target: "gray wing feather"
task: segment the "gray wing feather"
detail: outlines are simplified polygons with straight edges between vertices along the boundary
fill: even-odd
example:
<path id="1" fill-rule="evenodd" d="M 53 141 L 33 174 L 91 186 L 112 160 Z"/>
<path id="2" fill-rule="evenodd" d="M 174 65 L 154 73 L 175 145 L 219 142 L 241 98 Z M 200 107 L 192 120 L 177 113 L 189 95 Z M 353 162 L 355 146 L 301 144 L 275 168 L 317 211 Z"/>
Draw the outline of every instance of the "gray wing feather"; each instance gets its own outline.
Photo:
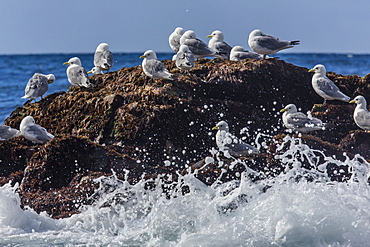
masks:
<path id="1" fill-rule="evenodd" d="M 232 48 L 232 47 L 225 42 L 216 42 L 214 45 L 214 50 L 221 54 L 222 56 L 222 54 L 229 55 Z"/>
<path id="2" fill-rule="evenodd" d="M 329 96 L 335 98 L 349 98 L 349 97 L 343 94 L 340 90 L 329 78 L 325 77 L 320 77 L 322 78 L 318 78 L 317 81 L 318 88 L 324 92 Z"/>
<path id="3" fill-rule="evenodd" d="M 196 56 L 198 55 L 201 56 L 214 55 L 215 53 L 215 51 L 214 51 L 208 47 L 208 45 L 202 41 L 198 39 L 187 39 L 186 41 L 185 39 L 184 45 L 187 45 L 192 53 Z"/>
<path id="4" fill-rule="evenodd" d="M 292 125 L 295 128 L 301 128 L 311 126 L 318 126 L 322 125 L 322 121 L 316 118 L 309 118 L 308 116 L 301 112 L 295 112 L 297 113 L 290 114 L 290 118 L 287 119 L 288 124 Z"/>
<path id="5" fill-rule="evenodd" d="M 284 41 L 272 36 L 266 35 L 262 36 L 259 36 L 257 40 L 260 46 L 264 47 L 271 50 L 279 50 L 279 49 L 292 47 L 291 42 L 289 41 Z"/>
<path id="6" fill-rule="evenodd" d="M 48 82 L 47 78 L 43 75 L 38 73 L 35 73 L 32 78 L 30 78 L 25 89 L 25 95 L 29 96 L 30 98 L 35 99 L 43 95 L 48 89 Z"/>
<path id="7" fill-rule="evenodd" d="M 359 126 L 364 129 L 370 129 L 370 112 L 366 111 L 361 111 L 357 113 L 356 117 L 356 121 Z"/>
<path id="8" fill-rule="evenodd" d="M 36 124 L 32 124 L 27 126 L 25 131 L 29 134 L 34 136 L 35 138 L 41 142 L 45 142 L 51 140 L 54 136 L 46 131 L 46 129 Z"/>
<path id="9" fill-rule="evenodd" d="M 71 68 L 70 69 L 68 73 L 68 77 L 72 85 L 88 87 L 90 86 L 90 83 L 87 72 L 86 71 L 83 67 L 79 66 L 75 66 Z"/>
<path id="10" fill-rule="evenodd" d="M 194 65 L 194 55 L 192 53 L 188 52 L 184 53 L 185 52 L 178 52 L 176 58 L 176 66 L 179 67 L 183 65 L 189 67 L 193 67 Z"/>
<path id="11" fill-rule="evenodd" d="M 113 54 L 109 51 L 99 51 L 94 54 L 94 65 L 103 69 L 104 70 L 109 70 L 113 65 Z"/>
<path id="12" fill-rule="evenodd" d="M 7 140 L 18 135 L 19 133 L 19 131 L 10 127 L 11 126 L 1 125 L 0 126 L 0 140 Z"/>

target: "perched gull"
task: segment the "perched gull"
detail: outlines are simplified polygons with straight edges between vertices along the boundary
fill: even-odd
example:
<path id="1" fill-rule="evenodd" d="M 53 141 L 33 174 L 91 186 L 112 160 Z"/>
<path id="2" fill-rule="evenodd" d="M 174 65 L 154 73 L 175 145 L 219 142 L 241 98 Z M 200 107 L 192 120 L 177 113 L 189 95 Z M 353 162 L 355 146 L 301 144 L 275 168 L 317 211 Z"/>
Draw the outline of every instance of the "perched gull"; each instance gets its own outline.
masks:
<path id="1" fill-rule="evenodd" d="M 64 63 L 64 65 L 69 65 L 66 71 L 68 79 L 68 80 L 72 85 L 76 86 L 91 87 L 92 85 L 89 80 L 88 75 L 86 71 L 82 66 L 80 59 L 78 57 L 74 57 L 70 59 L 69 60 L 69 61 Z"/>
<path id="2" fill-rule="evenodd" d="M 42 97 L 48 89 L 48 84 L 52 84 L 55 80 L 55 76 L 52 74 L 44 75 L 40 73 L 35 73 L 29 80 L 26 86 L 25 91 L 25 95 L 21 98 L 30 98 L 30 100 L 34 100 L 38 98 L 38 97 Z"/>
<path id="3" fill-rule="evenodd" d="M 230 133 L 228 124 L 224 121 L 220 121 L 216 126 L 211 129 L 213 130 L 217 129 L 218 130 L 216 134 L 216 143 L 220 151 L 224 152 L 228 152 L 231 156 L 238 157 L 242 157 L 244 156 L 258 153 L 259 151 L 258 149 L 250 145 L 245 143 L 235 136 Z"/>
<path id="4" fill-rule="evenodd" d="M 180 45 L 180 39 L 184 32 L 184 29 L 182 27 L 178 27 L 173 31 L 174 32 L 170 34 L 169 39 L 169 44 L 172 50 L 177 53 L 179 51 Z"/>
<path id="5" fill-rule="evenodd" d="M 327 77 L 326 76 L 326 69 L 324 65 L 318 64 L 313 68 L 308 71 L 311 72 L 315 72 L 315 73 L 312 78 L 312 85 L 317 94 L 324 98 L 324 102 L 323 104 L 325 105 L 327 100 L 340 100 L 345 102 L 349 102 L 350 98 L 350 97 L 342 93 L 336 85 Z"/>
<path id="6" fill-rule="evenodd" d="M 152 50 L 148 50 L 139 58 L 144 58 L 143 62 L 142 63 L 142 67 L 145 74 L 150 77 L 156 79 L 162 79 L 173 80 L 173 74 L 169 73 L 169 72 L 165 67 L 163 63 L 157 59 L 156 53 Z"/>
<path id="7" fill-rule="evenodd" d="M 311 131 L 319 130 L 323 130 L 324 129 L 324 125 L 321 120 L 318 119 L 311 116 L 308 116 L 301 112 L 298 112 L 296 106 L 293 104 L 289 104 L 284 108 L 279 111 L 283 112 L 282 119 L 285 127 L 301 133 L 307 133 Z"/>
<path id="8" fill-rule="evenodd" d="M 249 58 L 262 59 L 263 57 L 262 55 L 252 52 L 246 50 L 241 46 L 234 46 L 231 51 L 230 54 L 230 60 L 233 61 L 238 61 Z"/>
<path id="9" fill-rule="evenodd" d="M 194 65 L 194 56 L 187 46 L 185 45 L 181 45 L 178 52 L 177 51 L 176 60 L 176 66 L 181 70 L 190 70 Z"/>
<path id="10" fill-rule="evenodd" d="M 0 141 L 8 140 L 12 138 L 17 137 L 21 135 L 21 132 L 19 130 L 12 128 L 9 126 L 4 125 L 0 125 Z"/>
<path id="11" fill-rule="evenodd" d="M 293 47 L 294 45 L 298 45 L 300 41 L 285 41 L 269 35 L 264 34 L 261 30 L 256 29 L 250 33 L 248 43 L 251 48 L 252 49 L 259 54 L 262 54 L 266 59 L 266 55 L 274 54 L 281 50 Z"/>
<path id="12" fill-rule="evenodd" d="M 181 36 L 180 41 L 180 45 L 187 45 L 192 53 L 193 53 L 195 58 L 200 58 L 204 57 L 215 56 L 216 52 L 210 48 L 209 48 L 207 44 L 200 40 L 196 38 L 196 35 L 194 31 L 190 30 L 188 30 Z"/>
<path id="13" fill-rule="evenodd" d="M 89 71 L 86 73 L 90 74 L 88 73 L 97 74 L 102 74 L 102 70 L 98 67 L 94 67 Z"/>
<path id="14" fill-rule="evenodd" d="M 113 55 L 109 50 L 109 45 L 106 43 L 100 43 L 96 49 L 94 56 L 94 66 L 99 68 L 99 69 L 103 71 L 107 71 L 110 70 L 113 65 L 114 61 L 113 60 Z"/>
<path id="15" fill-rule="evenodd" d="M 354 120 L 358 127 L 359 127 L 365 130 L 370 130 L 370 113 L 367 109 L 367 104 L 366 100 L 363 96 L 359 95 L 360 96 L 357 96 L 351 101 L 348 103 L 356 103 L 356 107 L 353 116 Z"/>
<path id="16" fill-rule="evenodd" d="M 46 131 L 46 129 L 36 124 L 34 118 L 31 116 L 26 116 L 21 122 L 20 127 L 20 131 L 21 133 L 26 139 L 35 143 L 44 143 L 54 138 L 54 136 Z"/>
<path id="17" fill-rule="evenodd" d="M 225 58 L 229 58 L 232 47 L 224 41 L 224 35 L 221 31 L 217 30 L 216 30 L 212 32 L 212 34 L 207 36 L 207 38 L 211 38 L 208 43 L 208 47 L 212 49 L 217 52 L 218 55 Z"/>

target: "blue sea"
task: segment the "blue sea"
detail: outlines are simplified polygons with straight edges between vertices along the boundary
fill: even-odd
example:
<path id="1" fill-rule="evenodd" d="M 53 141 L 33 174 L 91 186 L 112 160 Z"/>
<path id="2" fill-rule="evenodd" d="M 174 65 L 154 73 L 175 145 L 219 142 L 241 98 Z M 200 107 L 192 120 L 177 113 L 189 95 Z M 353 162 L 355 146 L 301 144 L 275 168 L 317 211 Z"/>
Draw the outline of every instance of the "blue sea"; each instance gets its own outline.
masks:
<path id="1" fill-rule="evenodd" d="M 44 213 L 38 214 L 29 208 L 21 208 L 16 186 L 6 185 L 0 188 L 0 246 L 185 246 L 221 247 L 226 246 L 306 246 L 357 247 L 370 246 L 370 188 L 366 178 L 370 176 L 370 164 L 359 155 L 351 159 L 344 154 L 345 159 L 336 159 L 332 157 L 323 157 L 326 162 L 349 166 L 353 173 L 352 178 L 346 183 L 331 182 L 325 172 L 317 173 L 302 169 L 299 157 L 303 155 L 310 160 L 323 150 L 314 150 L 288 135 L 281 144 L 281 148 L 289 142 L 290 148 L 284 153 L 275 157 L 282 162 L 293 166 L 278 177 L 256 182 L 251 181 L 246 174 L 255 172 L 247 167 L 245 173 L 239 174 L 241 180 L 205 186 L 190 173 L 182 176 L 183 183 L 171 185 L 176 188 L 171 195 L 163 195 L 161 187 L 170 185 L 162 184 L 160 179 L 153 181 L 157 188 L 151 191 L 143 190 L 144 182 L 132 185 L 125 181 L 118 180 L 115 175 L 99 178 L 96 182 L 102 184 L 95 193 L 94 198 L 99 198 L 95 204 L 81 207 L 81 213 L 65 219 L 53 219 Z M 49 87 L 48 94 L 69 89 L 70 85 L 66 77 L 66 67 L 62 64 L 74 56 L 78 56 L 87 70 L 93 67 L 93 54 L 42 54 L 38 55 L 0 55 L 0 123 L 15 109 L 23 105 L 27 100 L 21 98 L 28 80 L 35 72 L 47 74 L 52 73 L 58 78 Z M 313 54 L 279 53 L 276 57 L 298 66 L 310 68 L 319 63 L 324 64 L 328 70 L 339 74 L 364 76 L 370 72 L 370 55 L 362 54 Z M 112 70 L 140 65 L 139 53 L 115 53 L 115 64 Z M 172 53 L 157 54 L 160 60 L 172 59 Z M 206 158 L 206 162 L 213 162 L 212 154 L 216 151 L 210 149 L 210 155 Z M 187 195 L 180 194 L 184 185 L 190 190 Z M 303 178 L 309 173 L 315 181 L 307 181 Z M 119 195 L 121 199 L 116 204 L 114 199 Z M 246 165 L 240 160 L 236 160 L 234 164 L 240 163 Z M 319 170 L 325 170 L 325 163 Z M 106 190 L 104 186 L 109 186 L 110 190 Z"/>

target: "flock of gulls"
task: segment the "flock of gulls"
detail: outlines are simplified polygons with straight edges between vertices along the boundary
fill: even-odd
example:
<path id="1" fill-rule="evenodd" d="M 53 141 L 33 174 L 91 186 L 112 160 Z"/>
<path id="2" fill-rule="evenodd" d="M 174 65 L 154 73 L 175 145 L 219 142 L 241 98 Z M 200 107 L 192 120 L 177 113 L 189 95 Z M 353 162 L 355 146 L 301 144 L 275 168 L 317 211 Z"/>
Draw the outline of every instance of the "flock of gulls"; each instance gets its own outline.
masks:
<path id="1" fill-rule="evenodd" d="M 268 55 L 299 45 L 300 41 L 286 41 L 264 33 L 260 30 L 253 30 L 249 35 L 248 44 L 253 51 L 249 51 L 240 46 L 232 47 L 224 41 L 224 34 L 217 29 L 206 37 L 210 39 L 208 44 L 197 38 L 193 30 L 184 31 L 182 27 L 177 27 L 169 36 L 169 45 L 176 54 L 172 58 L 179 70 L 186 71 L 192 69 L 196 58 L 211 57 L 218 57 L 234 61 L 238 61 L 249 58 L 258 59 L 269 59 Z M 319 64 L 308 71 L 314 73 L 312 80 L 312 86 L 316 93 L 324 99 L 324 105 L 330 100 L 338 100 L 357 104 L 353 116 L 356 124 L 364 130 L 370 130 L 370 113 L 367 109 L 366 99 L 360 95 L 351 100 L 326 76 L 326 70 L 324 65 Z M 109 50 L 108 43 L 100 43 L 97 48 L 94 55 L 94 66 L 90 71 L 86 72 L 79 58 L 75 56 L 63 64 L 68 65 L 66 72 L 68 79 L 72 86 L 89 87 L 95 86 L 90 82 L 88 74 L 100 74 L 111 69 L 113 65 L 113 55 Z M 218 130 L 216 136 L 216 143 L 220 151 L 235 157 L 239 157 L 259 153 L 258 149 L 246 143 L 230 133 L 228 124 L 224 121 L 220 121 L 213 129 Z M 325 129 L 325 124 L 319 119 L 298 111 L 294 104 L 290 104 L 281 109 L 283 123 L 286 128 L 299 133 L 307 133 L 312 131 Z M 35 143 L 45 143 L 54 137 L 44 128 L 36 124 L 32 116 L 27 116 L 21 121 L 20 131 L 4 125 L 0 125 L 0 140 L 5 140 L 22 135 L 27 139 Z M 169 72 L 153 50 L 148 50 L 139 58 L 143 58 L 142 65 L 143 72 L 151 78 L 156 79 L 174 80 L 174 75 Z M 48 84 L 55 82 L 54 74 L 44 75 L 36 72 L 26 85 L 24 98 L 34 100 L 44 95 L 48 89 Z"/>

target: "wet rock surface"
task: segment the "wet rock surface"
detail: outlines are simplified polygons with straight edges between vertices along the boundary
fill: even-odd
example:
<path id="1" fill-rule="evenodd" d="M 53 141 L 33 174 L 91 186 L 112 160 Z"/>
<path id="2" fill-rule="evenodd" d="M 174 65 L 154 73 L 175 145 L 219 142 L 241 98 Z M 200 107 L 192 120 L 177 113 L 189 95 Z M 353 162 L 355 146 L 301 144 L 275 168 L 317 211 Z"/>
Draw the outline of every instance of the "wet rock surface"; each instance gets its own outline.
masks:
<path id="1" fill-rule="evenodd" d="M 126 177 L 132 183 L 140 179 L 154 177 L 160 174 L 172 174 L 175 180 L 178 173 L 195 172 L 200 180 L 208 185 L 218 181 L 223 182 L 238 178 L 248 168 L 257 172 L 250 175 L 254 179 L 261 179 L 265 176 L 273 176 L 283 171 L 286 167 L 275 157 L 288 148 L 287 138 L 294 136 L 311 148 L 324 152 L 326 156 L 344 157 L 343 153 L 351 157 L 358 153 L 370 160 L 370 134 L 359 129 L 355 124 L 352 116 L 355 106 L 340 101 L 331 101 L 325 106 L 318 105 L 324 101 L 313 90 L 311 84 L 312 75 L 307 68 L 298 67 L 277 59 L 257 60 L 250 59 L 238 62 L 219 60 L 198 59 L 193 69 L 188 72 L 178 72 L 172 61 L 165 61 L 166 67 L 178 76 L 175 81 L 153 80 L 144 75 L 140 66 L 94 76 L 90 79 L 96 86 L 92 88 L 71 87 L 68 91 L 51 94 L 34 103 L 27 102 L 23 107 L 18 107 L 4 123 L 18 129 L 22 119 L 29 114 L 40 124 L 56 137 L 46 144 L 34 144 L 20 137 L 0 143 L 0 184 L 10 182 L 20 184 L 18 191 L 24 204 L 39 212 L 45 211 L 55 218 L 66 217 L 79 212 L 80 205 L 92 203 L 92 193 L 97 185 L 93 180 L 103 175 L 110 175 L 113 171 L 120 178 Z M 260 154 L 235 160 L 216 154 L 215 133 L 210 130 L 220 120 L 228 121 L 231 133 L 243 137 L 244 142 L 253 143 L 257 136 L 262 146 Z M 312 132 L 308 135 L 287 134 L 281 122 L 280 108 L 294 102 L 303 112 L 311 110 L 313 115 L 327 124 L 326 130 Z M 361 77 L 340 75 L 330 72 L 327 76 L 334 81 L 344 93 L 352 97 L 361 94 L 366 98 L 370 98 L 370 76 Z M 344 181 L 350 171 L 330 165 L 326 168 L 332 172 L 334 180 Z M 317 169 L 311 163 L 302 161 L 309 168 Z M 335 171 L 339 169 L 343 170 L 339 177 Z M 318 158 L 317 165 L 324 163 Z"/>

